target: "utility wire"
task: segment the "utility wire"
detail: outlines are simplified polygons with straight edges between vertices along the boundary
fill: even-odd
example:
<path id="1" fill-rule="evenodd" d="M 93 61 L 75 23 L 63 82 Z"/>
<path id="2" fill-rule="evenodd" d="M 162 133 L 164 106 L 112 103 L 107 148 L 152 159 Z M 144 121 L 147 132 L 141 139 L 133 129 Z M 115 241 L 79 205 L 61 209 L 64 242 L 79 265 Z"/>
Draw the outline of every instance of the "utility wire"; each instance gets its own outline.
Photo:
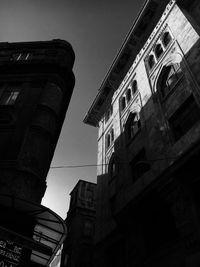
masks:
<path id="1" fill-rule="evenodd" d="M 110 164 L 108 163 L 104 163 L 106 164 L 91 164 L 75 165 L 69 165 L 55 166 L 51 166 L 50 169 L 57 169 L 72 168 L 79 168 L 88 167 L 92 167 L 105 166 Z M 141 160 L 141 162 L 152 162 L 166 160 L 173 160 L 179 158 L 177 157 L 174 157 L 170 158 L 160 158 L 148 160 Z M 117 162 L 117 164 L 128 164 L 128 165 L 131 163 L 125 162 Z"/>

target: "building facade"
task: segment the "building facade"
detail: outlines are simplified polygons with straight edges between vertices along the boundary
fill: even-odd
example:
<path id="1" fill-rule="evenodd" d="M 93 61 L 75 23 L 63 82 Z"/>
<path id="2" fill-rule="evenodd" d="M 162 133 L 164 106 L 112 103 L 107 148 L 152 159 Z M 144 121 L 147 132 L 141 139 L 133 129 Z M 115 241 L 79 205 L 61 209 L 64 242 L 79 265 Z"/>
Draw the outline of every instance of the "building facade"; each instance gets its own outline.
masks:
<path id="1" fill-rule="evenodd" d="M 198 164 L 200 157 L 200 80 L 199 76 L 200 66 L 200 1 L 175 0 L 167 1 L 149 1 L 145 2 L 118 54 L 113 62 L 89 111 L 83 122 L 98 127 L 98 161 L 97 184 L 97 218 L 95 228 L 95 266 L 154 266 L 158 267 L 173 266 L 198 266 L 200 262 L 200 201 L 199 197 L 200 183 L 198 172 Z"/>
<path id="2" fill-rule="evenodd" d="M 94 243 L 95 217 L 96 219 L 96 184 L 82 180 L 80 179 L 70 194 L 71 195 L 70 204 L 69 210 L 67 215 L 66 222 L 68 233 L 67 237 L 63 245 L 62 255 L 61 262 L 61 267 L 74 267 L 95 266 L 93 257 Z"/>
<path id="3" fill-rule="evenodd" d="M 21 235 L 24 238 L 32 238 L 35 226 L 38 224 L 42 216 L 44 220 L 48 221 L 47 217 L 52 218 L 59 221 L 59 216 L 45 211 L 40 204 L 46 189 L 46 178 L 69 103 L 73 89 L 75 80 L 72 70 L 75 56 L 72 48 L 70 44 L 63 40 L 56 39 L 51 41 L 36 42 L 4 43 L 0 43 L 0 152 L 0 204 L 1 220 L 0 225 L 1 229 L 0 234 L 0 238 L 12 241 L 22 242 Z M 31 266 L 31 263 L 27 264 L 27 259 L 30 258 L 30 252 L 26 252 L 25 258 L 23 264 Z M 35 246 L 34 241 L 28 239 L 28 241 L 32 248 Z M 35 241 L 41 239 L 36 232 Z M 19 261 L 14 263 L 19 265 Z M 42 249 L 40 252 L 47 251 Z M 50 229 L 53 225 L 49 225 Z"/>

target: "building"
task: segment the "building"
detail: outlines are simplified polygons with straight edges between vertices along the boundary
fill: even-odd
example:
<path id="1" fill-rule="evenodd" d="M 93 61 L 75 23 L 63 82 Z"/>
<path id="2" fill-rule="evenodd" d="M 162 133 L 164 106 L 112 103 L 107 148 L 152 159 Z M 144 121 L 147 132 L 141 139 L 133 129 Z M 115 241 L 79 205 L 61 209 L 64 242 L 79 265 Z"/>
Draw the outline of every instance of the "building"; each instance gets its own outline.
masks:
<path id="1" fill-rule="evenodd" d="M 197 267 L 200 263 L 200 200 L 199 196 L 200 184 L 198 163 L 200 158 L 200 80 L 199 76 L 200 66 L 200 1 L 176 0 L 166 1 L 146 0 L 141 10 L 108 72 L 93 103 L 83 122 L 99 128 L 98 141 L 97 203 L 97 218 L 95 228 L 95 266 L 152 266 L 156 267 L 175 266 Z"/>
<path id="2" fill-rule="evenodd" d="M 0 43 L 0 157 L 0 210 L 1 214 L 0 231 L 0 238 L 2 238 L 2 243 L 1 248 L 10 251 L 15 250 L 15 242 L 22 252 L 20 257 L 15 257 L 5 252 L 1 253 L 0 260 L 1 262 L 1 256 L 10 255 L 7 260 L 15 259 L 13 263 L 9 262 L 13 266 L 32 266 L 29 261 L 30 257 L 36 262 L 45 265 L 57 249 L 56 247 L 63 238 L 65 227 L 61 218 L 53 212 L 46 208 L 40 205 L 41 201 L 46 189 L 46 178 L 65 116 L 73 89 L 75 80 L 72 70 L 75 56 L 71 46 L 67 41 L 56 39 L 51 41 L 8 43 Z M 9 264 L 4 257 L 1 264 Z M 53 243 L 54 236 L 59 239 Z M 46 240 L 42 237 L 47 234 Z M 56 237 L 58 229 L 60 234 Z"/>
<path id="3" fill-rule="evenodd" d="M 82 180 L 80 179 L 70 194 L 71 195 L 70 204 L 69 210 L 67 214 L 66 223 L 68 231 L 68 234 L 63 246 L 61 261 L 61 267 L 76 267 L 97 266 L 93 262 L 93 249 L 94 245 L 93 242 L 96 213 L 96 184 Z"/>

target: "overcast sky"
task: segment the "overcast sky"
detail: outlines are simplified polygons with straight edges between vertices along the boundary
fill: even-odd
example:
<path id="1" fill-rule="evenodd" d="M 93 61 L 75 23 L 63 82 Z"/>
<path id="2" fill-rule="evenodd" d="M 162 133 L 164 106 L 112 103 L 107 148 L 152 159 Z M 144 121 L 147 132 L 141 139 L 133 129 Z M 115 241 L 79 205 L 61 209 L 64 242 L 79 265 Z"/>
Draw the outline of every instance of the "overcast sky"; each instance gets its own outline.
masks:
<path id="1" fill-rule="evenodd" d="M 52 163 L 52 166 L 96 164 L 97 152 L 97 129 L 83 123 L 83 119 L 96 95 L 99 87 L 133 22 L 144 0 L 33 0 L 0 0 L 0 42 L 32 41 L 49 40 L 56 38 L 64 39 L 72 44 L 76 56 L 74 70 L 76 82 L 73 94 Z M 79 179 L 96 182 L 96 167 L 88 167 L 86 168 L 76 168 L 50 169 L 47 179 L 47 183 L 48 187 L 43 201 L 43 205 L 47 206 L 56 212 L 63 218 L 65 218 L 69 205 L 69 194 Z"/>

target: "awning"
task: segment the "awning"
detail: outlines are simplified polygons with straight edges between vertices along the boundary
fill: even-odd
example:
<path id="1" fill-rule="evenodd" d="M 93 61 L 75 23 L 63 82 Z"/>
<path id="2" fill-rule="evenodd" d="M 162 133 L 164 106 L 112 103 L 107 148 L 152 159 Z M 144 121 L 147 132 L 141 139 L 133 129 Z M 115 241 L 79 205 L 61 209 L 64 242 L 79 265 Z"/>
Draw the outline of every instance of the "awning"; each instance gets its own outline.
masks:
<path id="1" fill-rule="evenodd" d="M 23 235 L 4 226 L 2 226 L 0 221 L 0 237 L 14 242 L 19 245 L 32 251 L 30 260 L 44 266 L 48 266 L 53 259 L 57 252 L 60 248 L 66 236 L 67 232 L 66 226 L 62 218 L 54 212 L 48 208 L 44 206 L 40 205 L 21 199 L 12 196 L 4 195 L 0 195 L 0 205 L 6 208 L 14 210 L 19 213 L 25 215 L 29 221 L 32 220 L 35 224 L 33 235 L 32 237 Z"/>

